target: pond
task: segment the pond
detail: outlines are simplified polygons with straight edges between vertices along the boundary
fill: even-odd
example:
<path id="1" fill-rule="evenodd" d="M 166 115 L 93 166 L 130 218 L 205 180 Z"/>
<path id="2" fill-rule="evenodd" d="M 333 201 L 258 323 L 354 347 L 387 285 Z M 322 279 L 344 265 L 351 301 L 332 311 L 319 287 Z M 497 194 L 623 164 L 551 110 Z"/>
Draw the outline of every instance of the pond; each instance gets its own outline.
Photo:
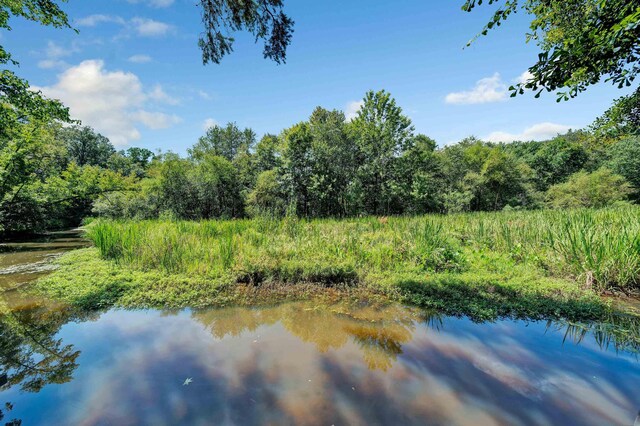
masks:
<path id="1" fill-rule="evenodd" d="M 640 362 L 637 355 L 585 329 L 560 322 L 533 322 L 506 320 L 479 324 L 464 318 L 447 317 L 404 306 L 328 305 L 300 302 L 268 307 L 170 311 L 139 310 L 133 311 L 78 312 L 42 301 L 20 304 L 0 320 L 0 405 L 5 421 L 21 420 L 23 425 L 174 425 L 243 424 L 304 425 L 532 425 L 633 425 L 640 408 Z"/>

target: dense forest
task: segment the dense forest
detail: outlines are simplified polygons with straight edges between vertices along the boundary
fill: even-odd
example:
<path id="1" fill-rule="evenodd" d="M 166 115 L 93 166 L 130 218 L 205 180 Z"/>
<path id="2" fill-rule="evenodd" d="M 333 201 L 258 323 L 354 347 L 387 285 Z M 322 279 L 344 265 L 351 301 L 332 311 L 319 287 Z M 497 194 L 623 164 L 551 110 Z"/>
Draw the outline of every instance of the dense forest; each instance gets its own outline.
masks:
<path id="1" fill-rule="evenodd" d="M 452 145 L 440 146 L 429 137 L 415 132 L 411 122 L 388 92 L 367 92 L 362 108 L 353 120 L 346 120 L 344 112 L 317 107 L 307 120 L 296 124 L 277 135 L 268 134 L 259 139 L 252 129 L 241 129 L 234 123 L 211 127 L 188 151 L 186 158 L 173 153 L 156 153 L 137 147 L 117 152 L 107 138 L 86 127 L 33 120 L 18 120 L 0 136 L 0 229 L 4 233 L 35 232 L 78 225 L 84 217 L 137 218 L 167 217 L 185 219 L 236 218 L 259 215 L 311 217 L 337 217 L 550 208 L 594 207 L 633 202 L 640 198 L 640 146 L 637 93 L 620 99 L 587 129 L 568 132 L 543 142 L 490 143 L 471 137 Z"/>

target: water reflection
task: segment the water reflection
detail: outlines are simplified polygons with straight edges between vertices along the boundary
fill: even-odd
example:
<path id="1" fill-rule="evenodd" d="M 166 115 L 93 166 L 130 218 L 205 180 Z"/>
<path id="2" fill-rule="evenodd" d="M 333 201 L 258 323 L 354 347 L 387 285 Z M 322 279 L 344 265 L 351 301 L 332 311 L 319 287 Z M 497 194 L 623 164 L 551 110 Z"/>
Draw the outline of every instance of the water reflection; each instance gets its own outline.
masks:
<path id="1" fill-rule="evenodd" d="M 443 317 L 397 306 L 375 307 L 296 303 L 257 309 L 236 308 L 175 312 L 139 311 L 112 311 L 89 317 L 74 315 L 63 309 L 24 309 L 2 317 L 0 324 L 0 402 L 12 401 L 12 411 L 2 410 L 6 418 L 22 419 L 25 424 L 154 424 L 474 424 L 633 424 L 640 403 L 640 365 L 635 357 L 622 350 L 600 348 L 601 339 L 572 327 L 569 333 L 557 323 L 502 321 L 480 324 L 461 318 Z"/>

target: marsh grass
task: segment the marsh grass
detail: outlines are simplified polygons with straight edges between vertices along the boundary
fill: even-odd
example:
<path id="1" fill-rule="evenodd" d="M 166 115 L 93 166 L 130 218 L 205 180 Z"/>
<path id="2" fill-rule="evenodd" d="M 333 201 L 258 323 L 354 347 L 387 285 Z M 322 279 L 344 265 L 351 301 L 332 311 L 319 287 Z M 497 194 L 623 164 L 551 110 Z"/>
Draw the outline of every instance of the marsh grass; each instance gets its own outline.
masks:
<path id="1" fill-rule="evenodd" d="M 146 221 L 96 221 L 87 227 L 87 236 L 97 247 L 69 254 L 61 258 L 61 268 L 40 282 L 37 287 L 55 297 L 85 307 L 117 305 L 129 307 L 178 307 L 232 304 L 250 299 L 254 289 L 260 289 L 260 296 L 285 294 L 293 298 L 340 289 L 339 294 L 382 294 L 391 299 L 436 309 L 448 314 L 465 315 L 478 319 L 490 319 L 502 316 L 534 318 L 605 319 L 612 311 L 611 303 L 598 296 L 604 291 L 615 290 L 634 292 L 640 288 L 640 207 L 594 210 L 480 213 L 439 216 L 303 220 L 263 218 L 248 220 L 190 222 L 166 220 Z"/>
<path id="2" fill-rule="evenodd" d="M 463 273 L 473 267 L 477 273 L 487 269 L 487 262 L 535 269 L 544 277 L 568 279 L 600 291 L 615 289 L 627 291 L 637 289 L 640 283 L 640 208 L 630 207 L 621 209 L 484 213 L 437 216 L 377 218 L 372 217 L 341 220 L 298 220 L 294 218 L 191 222 L 179 221 L 98 221 L 89 226 L 88 237 L 94 242 L 102 257 L 139 270 L 160 270 L 170 273 L 193 273 L 211 277 L 242 277 L 249 273 L 258 274 L 264 279 L 316 281 L 330 283 L 356 280 L 361 281 L 372 275 L 391 275 L 396 272 L 420 274 L 431 273 Z"/>

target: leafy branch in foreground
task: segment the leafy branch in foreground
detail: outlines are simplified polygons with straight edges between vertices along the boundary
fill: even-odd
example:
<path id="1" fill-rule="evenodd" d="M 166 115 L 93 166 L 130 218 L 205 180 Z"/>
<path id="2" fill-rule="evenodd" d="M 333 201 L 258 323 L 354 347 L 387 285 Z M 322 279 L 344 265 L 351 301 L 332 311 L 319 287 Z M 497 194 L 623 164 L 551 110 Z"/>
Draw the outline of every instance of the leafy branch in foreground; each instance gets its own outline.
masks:
<path id="1" fill-rule="evenodd" d="M 527 90 L 536 91 L 536 98 L 545 90 L 549 92 L 564 89 L 568 91 L 557 92 L 558 101 L 572 98 L 603 79 L 620 87 L 630 86 L 640 71 L 640 0 L 504 0 L 488 0 L 488 4 L 501 4 L 478 36 L 469 42 L 469 45 L 478 37 L 499 26 L 511 15 L 521 10 L 533 16 L 530 26 L 531 32 L 526 35 L 527 42 L 534 40 L 541 50 L 535 64 L 529 68 L 531 76 L 528 80 L 511 87 L 512 95 L 522 94 Z M 468 12 L 483 4 L 483 0 L 467 0 L 461 9 Z"/>
<path id="2" fill-rule="evenodd" d="M 279 64 L 286 62 L 286 49 L 290 43 L 293 30 L 294 21 L 283 12 L 283 0 L 255 0 L 249 1 L 227 0 L 201 0 L 200 4 L 202 8 L 202 22 L 204 26 L 204 31 L 200 36 L 198 44 L 202 51 L 204 64 L 211 62 L 219 64 L 223 56 L 232 52 L 234 39 L 230 34 L 235 31 L 246 31 L 254 35 L 256 40 L 264 39 L 265 43 L 263 53 L 264 57 L 273 60 Z"/>

